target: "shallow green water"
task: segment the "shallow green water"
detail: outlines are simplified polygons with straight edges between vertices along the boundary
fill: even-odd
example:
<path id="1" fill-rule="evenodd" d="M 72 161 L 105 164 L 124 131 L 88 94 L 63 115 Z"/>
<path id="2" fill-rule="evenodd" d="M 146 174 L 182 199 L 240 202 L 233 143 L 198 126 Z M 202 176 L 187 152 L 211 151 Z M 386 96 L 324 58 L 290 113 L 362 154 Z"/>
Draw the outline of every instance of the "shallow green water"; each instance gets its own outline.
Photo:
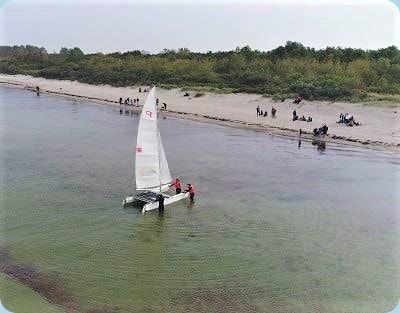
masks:
<path id="1" fill-rule="evenodd" d="M 2 174 L 1 195 L 0 246 L 9 251 L 11 263 L 32 267 L 49 277 L 50 284 L 63 290 L 73 302 L 77 311 L 86 312 L 92 309 L 107 309 L 111 312 L 386 312 L 398 302 L 400 291 L 399 267 L 400 247 L 399 188 L 400 158 L 389 154 L 329 144 L 324 151 L 304 141 L 299 149 L 296 141 L 257 133 L 214 126 L 169 118 L 160 120 L 161 134 L 172 174 L 196 185 L 198 193 L 194 206 L 182 202 L 168 208 L 162 218 L 155 213 L 144 216 L 135 208 L 121 209 L 121 200 L 134 190 L 133 164 L 138 117 L 110 108 L 53 97 L 2 87 L 0 108 L 1 130 L 1 166 Z M 29 301 L 26 290 L 11 292 L 12 284 L 2 276 L 1 300 L 14 312 L 28 312 L 20 305 Z"/>

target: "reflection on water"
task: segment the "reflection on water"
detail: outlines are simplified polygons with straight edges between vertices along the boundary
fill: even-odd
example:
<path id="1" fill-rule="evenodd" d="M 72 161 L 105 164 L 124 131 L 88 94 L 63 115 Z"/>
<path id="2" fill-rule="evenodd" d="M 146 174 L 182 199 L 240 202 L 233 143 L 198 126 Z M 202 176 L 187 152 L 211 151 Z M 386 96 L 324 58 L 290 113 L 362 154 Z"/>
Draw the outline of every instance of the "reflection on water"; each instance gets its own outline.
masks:
<path id="1" fill-rule="evenodd" d="M 172 174 L 181 178 L 184 183 L 193 182 L 197 188 L 196 203 L 180 202 L 167 207 L 162 217 L 155 212 L 142 216 L 139 209 L 121 207 L 121 200 L 135 189 L 133 167 L 138 116 L 111 108 L 42 95 L 38 97 L 30 92 L 1 88 L 0 112 L 2 135 L 1 159 L 3 178 L 0 195 L 2 214 L 0 221 L 0 245 L 9 252 L 9 264 L 32 265 L 41 273 L 55 278 L 81 312 L 105 310 L 109 312 L 298 312 L 387 312 L 398 301 L 399 281 L 399 207 L 398 184 L 400 160 L 397 156 L 356 148 L 330 144 L 328 150 L 321 141 L 314 144 L 321 153 L 315 153 L 314 145 L 257 133 L 169 118 L 160 120 L 161 134 Z M 20 302 L 1 297 L 11 310 L 18 312 Z"/>
<path id="2" fill-rule="evenodd" d="M 326 142 L 324 140 L 316 139 L 312 141 L 312 145 L 316 146 L 318 150 L 322 152 L 323 151 L 326 149 Z"/>

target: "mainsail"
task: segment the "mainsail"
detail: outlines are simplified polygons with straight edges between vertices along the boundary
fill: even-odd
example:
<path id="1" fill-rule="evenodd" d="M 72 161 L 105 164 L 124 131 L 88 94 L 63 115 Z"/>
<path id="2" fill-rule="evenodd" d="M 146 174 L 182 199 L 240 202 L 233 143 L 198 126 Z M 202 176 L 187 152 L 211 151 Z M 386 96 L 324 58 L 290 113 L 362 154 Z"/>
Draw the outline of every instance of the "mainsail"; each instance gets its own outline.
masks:
<path id="1" fill-rule="evenodd" d="M 155 94 L 155 87 L 153 87 L 149 93 L 143 107 L 140 119 L 137 138 L 135 167 L 136 187 L 137 190 L 149 189 L 153 189 L 170 183 L 172 181 L 168 166 L 158 129 L 156 101 Z"/>
<path id="2" fill-rule="evenodd" d="M 158 133 L 158 140 L 160 155 L 160 180 L 162 185 L 168 184 L 171 183 L 172 179 L 168 165 L 165 154 L 160 135 L 159 131 Z"/>

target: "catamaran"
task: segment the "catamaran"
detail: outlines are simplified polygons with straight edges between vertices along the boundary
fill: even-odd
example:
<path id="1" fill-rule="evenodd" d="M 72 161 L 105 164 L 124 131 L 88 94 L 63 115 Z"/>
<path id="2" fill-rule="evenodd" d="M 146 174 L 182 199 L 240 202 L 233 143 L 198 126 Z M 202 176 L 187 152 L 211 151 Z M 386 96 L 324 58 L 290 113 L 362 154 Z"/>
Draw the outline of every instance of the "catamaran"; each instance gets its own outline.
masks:
<path id="1" fill-rule="evenodd" d="M 164 198 L 164 204 L 165 206 L 188 197 L 189 193 L 181 193 L 172 196 L 164 193 L 168 190 L 172 180 L 161 139 L 158 127 L 155 88 L 154 86 L 149 93 L 143 107 L 139 123 L 136 148 L 135 168 L 136 190 L 140 192 L 135 195 L 128 196 L 123 202 L 124 206 L 131 203 L 137 203 L 142 205 L 142 213 L 152 210 L 157 209 L 159 204 L 157 199 L 161 193 Z"/>

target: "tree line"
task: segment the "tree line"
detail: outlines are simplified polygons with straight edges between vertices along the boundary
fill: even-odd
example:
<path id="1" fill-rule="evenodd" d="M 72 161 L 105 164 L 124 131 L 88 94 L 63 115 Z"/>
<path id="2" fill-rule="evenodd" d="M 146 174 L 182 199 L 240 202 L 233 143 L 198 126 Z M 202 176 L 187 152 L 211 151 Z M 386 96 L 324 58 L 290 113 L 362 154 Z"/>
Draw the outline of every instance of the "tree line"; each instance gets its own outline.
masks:
<path id="1" fill-rule="evenodd" d="M 8 74 L 23 74 L 47 78 L 73 80 L 93 84 L 109 84 L 115 86 L 126 86 L 138 84 L 151 85 L 155 84 L 167 88 L 179 87 L 205 91 L 257 93 L 278 99 L 300 95 L 306 99 L 359 101 L 369 100 L 371 95 L 400 95 L 400 51 L 394 46 L 377 50 L 369 50 L 329 47 L 319 50 L 307 47 L 297 42 L 287 42 L 285 46 L 281 46 L 269 51 L 253 50 L 247 46 L 230 51 L 224 51 L 200 53 L 183 48 L 175 50 L 165 49 L 159 53 L 153 54 L 138 50 L 125 52 L 85 54 L 77 47 L 71 49 L 63 48 L 57 53 L 48 53 L 45 48 L 32 46 L 0 46 L 0 72 Z"/>

